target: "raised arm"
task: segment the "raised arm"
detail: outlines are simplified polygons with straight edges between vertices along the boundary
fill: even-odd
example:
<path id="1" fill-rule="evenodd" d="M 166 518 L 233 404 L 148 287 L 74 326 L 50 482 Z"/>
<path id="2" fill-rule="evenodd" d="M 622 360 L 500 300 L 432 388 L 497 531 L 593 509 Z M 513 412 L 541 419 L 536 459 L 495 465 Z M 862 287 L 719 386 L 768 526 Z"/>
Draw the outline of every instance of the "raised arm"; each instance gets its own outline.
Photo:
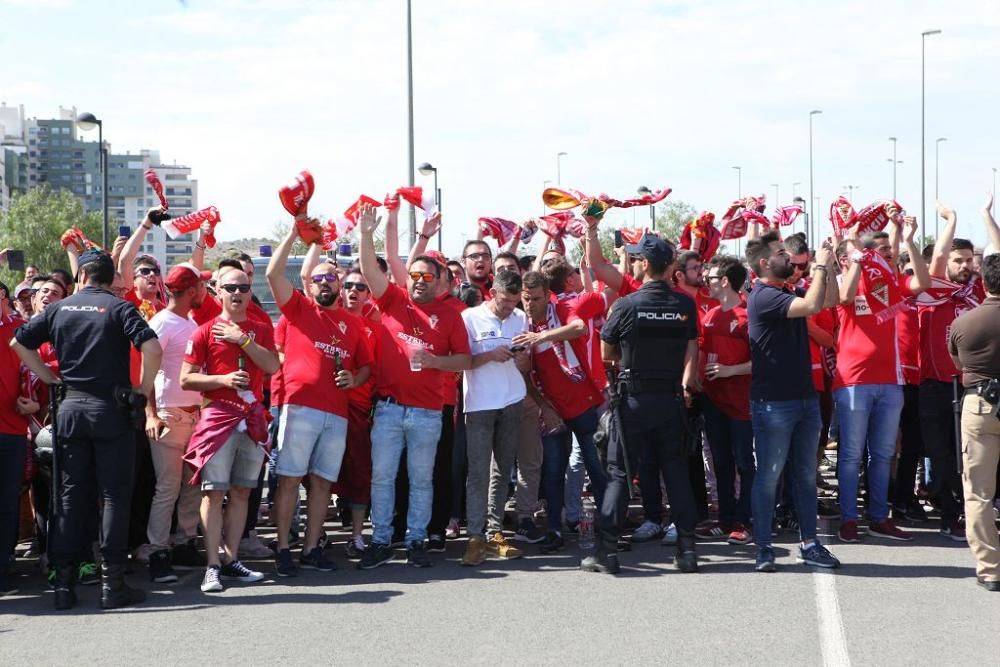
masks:
<path id="1" fill-rule="evenodd" d="M 907 216 L 904 220 L 904 242 L 910 257 L 914 272 L 908 283 L 909 288 L 914 295 L 924 292 L 930 287 L 930 273 L 920 251 L 916 246 L 914 239 L 917 228 L 917 221 L 915 217 Z"/>
<path id="2" fill-rule="evenodd" d="M 163 213 L 162 207 L 148 209 L 145 219 L 134 231 L 125 244 L 117 263 L 117 269 L 122 275 L 126 291 L 132 289 L 134 285 L 134 279 L 132 266 L 142 244 L 153 225 L 153 218 Z"/>
<path id="3" fill-rule="evenodd" d="M 197 235 L 195 239 L 194 249 L 192 255 L 191 262 L 196 268 L 200 270 L 204 268 L 204 257 L 207 246 L 205 238 L 211 230 L 211 225 L 207 222 L 203 222 L 200 227 Z"/>
<path id="4" fill-rule="evenodd" d="M 992 209 L 994 193 L 990 191 L 986 202 L 982 211 L 983 220 L 986 227 L 987 236 L 994 250 L 1000 253 L 1000 229 L 992 214 Z"/>
<path id="5" fill-rule="evenodd" d="M 850 266 L 840 285 L 839 292 L 839 303 L 842 305 L 848 305 L 853 303 L 857 293 L 861 275 L 861 258 L 855 254 L 861 252 L 855 239 L 846 239 L 847 249 L 850 261 Z"/>
<path id="6" fill-rule="evenodd" d="M 386 261 L 389 268 L 389 273 L 396 284 L 402 285 L 406 285 L 406 266 L 403 265 L 399 258 L 398 216 L 399 212 L 399 207 L 388 210 L 385 231 L 385 245 Z"/>
<path id="7" fill-rule="evenodd" d="M 358 226 L 361 231 L 359 247 L 360 263 L 361 272 L 365 279 L 374 298 L 378 299 L 385 293 L 389 286 L 388 278 L 380 270 L 374 245 L 374 233 L 382 219 L 376 217 L 374 207 L 367 204 L 361 208 Z"/>
<path id="8" fill-rule="evenodd" d="M 946 277 L 947 263 L 957 226 L 957 216 L 954 210 L 945 207 L 938 201 L 936 207 L 938 213 L 946 223 L 942 231 L 941 237 L 936 241 L 929 269 L 931 276 L 940 277 Z"/>
<path id="9" fill-rule="evenodd" d="M 292 225 L 287 234 L 275 250 L 268 264 L 266 271 L 266 278 L 276 303 L 279 308 L 283 307 L 292 297 L 295 288 L 285 275 L 289 255 L 298 235 L 296 226 Z M 314 247 L 320 245 L 314 243 Z"/>
<path id="10" fill-rule="evenodd" d="M 827 304 L 827 288 L 830 281 L 832 269 L 832 254 L 828 243 L 824 243 L 816 252 L 815 264 L 812 269 L 812 281 L 805 296 L 796 298 L 791 302 L 787 314 L 787 318 L 799 318 L 806 317 L 816 314 Z"/>
<path id="11" fill-rule="evenodd" d="M 408 266 L 413 263 L 414 258 L 425 253 L 427 244 L 440 227 L 441 221 L 441 213 L 436 211 L 433 215 L 425 219 L 421 231 L 418 235 L 410 251 L 406 265 Z M 405 284 L 405 267 L 401 267 L 403 274 Z"/>
<path id="12" fill-rule="evenodd" d="M 586 234 L 586 256 L 588 263 L 594 274 L 608 286 L 616 291 L 621 287 L 624 275 L 603 257 L 597 231 L 597 220 L 585 215 L 585 219 L 588 224 Z"/>
<path id="13" fill-rule="evenodd" d="M 310 245 L 303 260 L 302 266 L 300 270 L 300 280 L 304 291 L 307 291 L 309 282 L 313 269 L 320 263 L 320 259 L 323 249 L 321 244 L 316 243 Z"/>

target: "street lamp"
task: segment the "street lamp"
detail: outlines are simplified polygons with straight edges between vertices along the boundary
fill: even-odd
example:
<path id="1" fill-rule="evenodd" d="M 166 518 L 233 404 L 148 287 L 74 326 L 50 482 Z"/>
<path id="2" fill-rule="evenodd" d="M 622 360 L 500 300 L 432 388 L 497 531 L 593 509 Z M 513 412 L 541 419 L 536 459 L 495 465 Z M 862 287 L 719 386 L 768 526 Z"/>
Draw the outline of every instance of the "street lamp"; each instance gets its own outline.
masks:
<path id="1" fill-rule="evenodd" d="M 896 161 L 897 155 L 896 151 L 897 147 L 897 137 L 889 137 L 889 140 L 892 144 L 892 156 L 891 161 L 893 164 L 893 200 L 897 199 L 896 198 L 897 183 L 896 176 Z"/>
<path id="2" fill-rule="evenodd" d="M 435 204 L 439 212 L 441 208 L 440 193 L 437 182 L 438 170 L 429 163 L 423 163 L 417 168 L 420 174 L 427 176 L 433 174 L 434 180 Z M 439 224 L 437 233 L 438 241 L 438 251 L 442 251 L 442 232 L 443 228 Z"/>
<path id="3" fill-rule="evenodd" d="M 936 139 L 935 146 L 935 200 L 939 200 L 939 157 L 940 143 L 948 140 L 944 137 L 940 137 Z M 937 238 L 937 233 L 935 237 Z"/>
<path id="4" fill-rule="evenodd" d="M 741 166 L 732 166 L 732 169 L 736 170 L 738 175 L 738 199 L 742 199 L 742 195 L 741 174 L 742 170 Z M 741 241 L 738 237 L 736 240 L 736 253 L 739 257 L 741 250 Z"/>
<path id="5" fill-rule="evenodd" d="M 802 201 L 804 204 L 804 199 L 802 199 L 796 196 L 796 188 L 802 183 L 800 182 L 793 182 L 792 187 L 793 201 L 798 200 L 798 201 Z"/>
<path id="6" fill-rule="evenodd" d="M 413 68 L 412 45 L 412 13 L 411 0 L 407 0 L 407 17 L 406 21 L 407 37 L 407 76 L 408 98 L 408 175 L 410 188 L 415 185 L 414 162 L 414 125 L 413 102 Z M 416 223 L 416 215 L 414 207 L 410 207 L 410 227 L 409 240 L 410 248 L 414 245 L 417 236 Z"/>
<path id="7" fill-rule="evenodd" d="M 655 205 L 650 203 L 649 208 L 649 214 L 651 227 L 650 228 L 651 230 L 655 229 Z M 640 196 L 645 196 L 651 194 L 651 190 L 646 186 L 640 186 L 637 191 Z"/>
<path id="8" fill-rule="evenodd" d="M 892 158 L 887 158 L 887 161 L 892 164 L 893 178 L 893 200 L 897 199 L 896 198 L 896 172 L 898 164 L 903 164 L 904 161 L 900 160 L 895 160 Z"/>
<path id="9" fill-rule="evenodd" d="M 563 151 L 557 153 L 557 185 L 561 185 L 561 157 L 569 154 Z"/>
<path id="10" fill-rule="evenodd" d="M 103 216 L 102 239 L 102 247 L 108 249 L 108 227 L 109 229 L 107 186 L 108 178 L 107 152 L 103 142 L 103 126 L 102 121 L 89 112 L 79 114 L 76 120 L 77 127 L 83 131 L 90 131 L 97 127 L 99 134 L 99 159 L 102 175 L 102 194 Z"/>
<path id="11" fill-rule="evenodd" d="M 813 160 L 813 116 L 822 113 L 822 110 L 813 110 L 809 112 L 809 149 L 810 201 L 810 220 L 814 220 L 813 201 L 816 199 L 814 195 L 814 183 Z M 811 230 L 808 242 L 812 245 Z"/>
<path id="12" fill-rule="evenodd" d="M 942 30 L 936 29 L 925 31 L 921 33 L 921 211 L 922 237 L 926 239 L 926 221 L 925 202 L 926 198 L 925 191 L 926 187 L 925 164 L 925 47 L 926 37 L 932 35 L 940 34 Z"/>

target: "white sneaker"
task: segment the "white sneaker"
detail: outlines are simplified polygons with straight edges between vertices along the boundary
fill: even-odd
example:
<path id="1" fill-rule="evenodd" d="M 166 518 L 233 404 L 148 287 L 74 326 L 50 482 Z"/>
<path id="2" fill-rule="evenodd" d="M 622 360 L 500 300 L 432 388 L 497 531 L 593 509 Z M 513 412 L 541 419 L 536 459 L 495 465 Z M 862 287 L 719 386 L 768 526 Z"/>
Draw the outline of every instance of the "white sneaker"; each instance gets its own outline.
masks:
<path id="1" fill-rule="evenodd" d="M 225 589 L 220 578 L 220 568 L 217 566 L 209 566 L 206 569 L 201 587 L 202 592 L 221 592 Z"/>
<path id="2" fill-rule="evenodd" d="M 677 529 L 674 523 L 671 523 L 665 531 L 661 543 L 662 546 L 672 546 L 677 544 L 678 535 L 677 533 Z"/>
<path id="3" fill-rule="evenodd" d="M 640 543 L 654 540 L 661 536 L 663 529 L 661 525 L 652 521 L 645 520 L 641 526 L 633 532 L 631 541 L 635 543 Z"/>
<path id="4" fill-rule="evenodd" d="M 274 554 L 266 545 L 261 542 L 255 531 L 251 531 L 246 538 L 241 539 L 238 549 L 238 554 L 239 558 L 254 559 L 268 559 L 273 558 Z"/>

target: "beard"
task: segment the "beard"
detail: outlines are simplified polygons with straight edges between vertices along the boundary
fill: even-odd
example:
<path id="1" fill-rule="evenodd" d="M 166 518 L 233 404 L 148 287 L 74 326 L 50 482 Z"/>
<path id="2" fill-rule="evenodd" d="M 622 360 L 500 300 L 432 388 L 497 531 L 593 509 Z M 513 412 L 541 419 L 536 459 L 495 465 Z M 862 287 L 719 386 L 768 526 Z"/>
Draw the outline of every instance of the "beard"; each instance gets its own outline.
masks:
<path id="1" fill-rule="evenodd" d="M 780 265 L 771 264 L 771 269 L 775 278 L 782 280 L 786 280 L 794 274 L 795 268 L 789 263 L 785 263 Z"/>
<path id="2" fill-rule="evenodd" d="M 331 291 L 329 292 L 319 292 L 315 297 L 316 303 L 323 307 L 330 307 L 336 302 L 337 294 Z"/>

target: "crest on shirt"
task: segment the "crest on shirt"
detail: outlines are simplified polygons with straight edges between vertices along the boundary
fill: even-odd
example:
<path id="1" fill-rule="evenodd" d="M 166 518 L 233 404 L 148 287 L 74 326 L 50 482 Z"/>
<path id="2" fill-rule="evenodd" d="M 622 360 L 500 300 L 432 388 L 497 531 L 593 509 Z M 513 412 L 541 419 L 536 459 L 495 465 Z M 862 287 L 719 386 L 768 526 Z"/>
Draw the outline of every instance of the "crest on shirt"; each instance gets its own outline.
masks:
<path id="1" fill-rule="evenodd" d="M 874 283 L 869 292 L 875 299 L 885 307 L 889 307 L 889 286 L 884 282 L 881 281 Z"/>
<path id="2" fill-rule="evenodd" d="M 739 324 L 737 320 L 733 319 L 734 320 L 731 320 L 729 325 L 730 333 L 731 334 L 735 331 Z"/>
<path id="3" fill-rule="evenodd" d="M 436 329 L 439 319 L 437 315 L 433 314 L 429 316 L 429 323 L 432 329 Z"/>
<path id="4" fill-rule="evenodd" d="M 333 346 L 339 346 L 340 342 L 341 342 L 339 338 L 338 339 L 335 335 L 331 335 L 330 338 L 330 344 Z"/>
<path id="5" fill-rule="evenodd" d="M 342 320 L 338 322 L 338 327 L 340 330 L 342 334 L 346 334 L 347 328 L 347 323 Z"/>

